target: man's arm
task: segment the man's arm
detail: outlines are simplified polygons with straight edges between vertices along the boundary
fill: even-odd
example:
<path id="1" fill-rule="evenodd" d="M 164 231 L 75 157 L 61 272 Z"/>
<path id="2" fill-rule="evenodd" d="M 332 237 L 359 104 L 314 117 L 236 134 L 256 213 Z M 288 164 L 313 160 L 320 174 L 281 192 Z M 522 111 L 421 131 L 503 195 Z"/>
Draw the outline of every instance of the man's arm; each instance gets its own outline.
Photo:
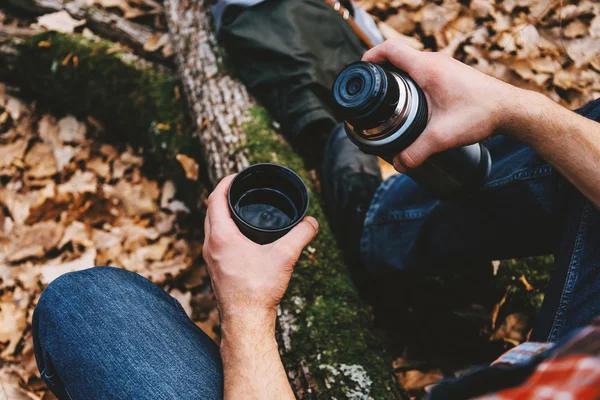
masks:
<path id="1" fill-rule="evenodd" d="M 281 362 L 275 337 L 276 309 L 288 286 L 295 264 L 303 249 L 315 236 L 318 230 L 318 223 L 313 217 L 307 217 L 285 236 L 273 243 L 259 246 L 241 234 L 230 215 L 227 199 L 227 190 L 234 176 L 229 176 L 221 181 L 209 198 L 207 216 L 205 220 L 205 239 L 203 251 L 220 312 L 222 333 L 221 350 L 224 372 L 224 399 L 295 399 L 285 371 Z"/>
<path id="2" fill-rule="evenodd" d="M 600 206 L 600 125 L 558 105 L 541 94 L 521 89 L 484 74 L 444 54 L 421 52 L 395 41 L 388 41 L 367 52 L 362 60 L 378 63 L 389 62 L 406 71 L 424 90 L 429 106 L 429 121 L 425 130 L 414 143 L 394 158 L 394 166 L 400 173 L 417 167 L 431 155 L 451 148 L 479 142 L 497 134 L 505 134 L 525 142 L 559 171 L 598 207 Z"/>
<path id="3" fill-rule="evenodd" d="M 600 124 L 566 109 L 540 94 L 522 90 L 521 96 L 516 97 L 513 111 L 508 113 L 504 126 L 508 133 L 532 147 L 539 155 L 551 164 L 583 194 L 600 209 Z"/>

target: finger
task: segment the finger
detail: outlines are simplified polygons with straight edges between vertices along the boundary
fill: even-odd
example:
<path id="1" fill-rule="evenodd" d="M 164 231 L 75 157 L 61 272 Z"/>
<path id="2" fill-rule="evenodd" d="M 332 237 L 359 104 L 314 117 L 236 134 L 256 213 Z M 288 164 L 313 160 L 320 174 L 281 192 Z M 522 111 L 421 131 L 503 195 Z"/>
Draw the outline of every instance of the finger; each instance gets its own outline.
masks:
<path id="1" fill-rule="evenodd" d="M 228 189 L 235 175 L 229 175 L 221 180 L 221 181 L 215 188 L 209 197 L 208 201 L 207 218 L 210 224 L 211 230 L 234 229 L 238 229 L 231 217 L 228 202 Z"/>
<path id="2" fill-rule="evenodd" d="M 383 43 L 371 49 L 364 54 L 362 60 L 363 61 L 378 63 L 390 62 L 397 67 L 407 72 L 411 76 L 420 69 L 420 66 L 424 53 L 402 43 L 398 40 L 388 40 Z"/>
<path id="3" fill-rule="evenodd" d="M 394 167 L 398 172 L 403 173 L 416 168 L 419 166 L 432 155 L 441 151 L 446 150 L 433 143 L 429 136 L 424 132 L 418 139 L 403 151 L 394 157 L 393 162 Z"/>
<path id="4" fill-rule="evenodd" d="M 317 233 L 319 228 L 319 224 L 315 218 L 308 216 L 310 217 L 306 217 L 287 234 L 274 243 L 275 246 L 280 246 L 282 245 L 293 249 L 297 249 L 299 254 L 305 246 L 306 246 L 313 240 Z"/>

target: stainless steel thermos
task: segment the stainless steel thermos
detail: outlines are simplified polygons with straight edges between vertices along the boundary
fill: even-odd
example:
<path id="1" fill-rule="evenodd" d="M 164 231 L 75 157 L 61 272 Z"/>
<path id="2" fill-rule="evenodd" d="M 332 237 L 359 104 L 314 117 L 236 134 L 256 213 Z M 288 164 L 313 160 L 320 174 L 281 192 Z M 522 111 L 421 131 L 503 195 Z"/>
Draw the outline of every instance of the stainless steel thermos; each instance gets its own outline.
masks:
<path id="1" fill-rule="evenodd" d="M 408 74 L 390 65 L 383 66 L 366 62 L 355 62 L 340 72 L 333 86 L 333 98 L 340 114 L 346 121 L 346 134 L 363 152 L 376 155 L 391 163 L 395 155 L 400 153 L 416 140 L 426 127 L 428 116 L 428 107 L 423 91 Z M 420 166 L 408 173 L 421 187 L 440 198 L 447 198 L 466 193 L 481 186 L 488 178 L 491 168 L 491 158 L 487 148 L 479 143 L 452 149 L 433 155 Z"/>

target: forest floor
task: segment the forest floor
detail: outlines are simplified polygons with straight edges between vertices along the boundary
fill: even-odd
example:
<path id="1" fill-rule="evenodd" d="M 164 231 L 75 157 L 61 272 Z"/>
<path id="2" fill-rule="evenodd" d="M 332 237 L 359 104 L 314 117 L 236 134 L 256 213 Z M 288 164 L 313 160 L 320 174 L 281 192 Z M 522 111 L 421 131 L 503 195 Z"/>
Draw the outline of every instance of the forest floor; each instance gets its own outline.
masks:
<path id="1" fill-rule="evenodd" d="M 91 117 L 81 121 L 69 115 L 69 110 L 52 111 L 19 93 L 19 88 L 0 85 L 0 399 L 53 399 L 39 378 L 33 355 L 30 326 L 32 311 L 44 287 L 61 274 L 98 265 L 114 265 L 140 273 L 161 286 L 180 301 L 191 318 L 217 342 L 219 338 L 218 315 L 202 255 L 201 210 L 191 210 L 176 198 L 175 183 L 145 170 L 143 155 L 136 150 L 103 142 L 104 126 Z M 572 109 L 600 96 L 600 5 L 597 1 L 519 0 L 450 0 L 427 2 L 420 0 L 362 0 L 358 2 L 377 19 L 385 36 L 399 38 L 415 48 L 444 52 L 497 78 L 541 93 Z M 411 396 L 419 397 L 428 385 L 481 363 L 490 362 L 502 352 L 526 340 L 535 320 L 552 267 L 552 256 L 468 266 L 447 266 L 463 271 L 444 278 L 414 278 L 396 288 L 398 294 L 388 309 L 375 311 L 377 331 L 386 344 L 399 380 Z M 173 61 L 160 4 L 152 0 L 73 0 L 92 2 L 115 13 L 148 26 L 153 32 L 141 50 L 131 50 L 173 68 Z M 42 29 L 81 33 L 90 37 L 99 34 L 64 12 L 31 17 L 0 8 L 0 24 L 6 26 L 36 26 Z M 183 156 L 180 160 L 190 179 L 198 180 L 198 165 Z M 62 61 L 66 64 L 78 62 L 71 57 Z"/>

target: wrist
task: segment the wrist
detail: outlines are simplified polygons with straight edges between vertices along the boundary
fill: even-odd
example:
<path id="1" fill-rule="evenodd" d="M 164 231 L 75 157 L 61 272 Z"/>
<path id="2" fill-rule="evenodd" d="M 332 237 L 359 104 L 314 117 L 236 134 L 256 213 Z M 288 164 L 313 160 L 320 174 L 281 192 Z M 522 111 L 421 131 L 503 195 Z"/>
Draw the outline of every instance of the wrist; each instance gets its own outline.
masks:
<path id="1" fill-rule="evenodd" d="M 533 91 L 513 87 L 513 90 L 502 98 L 499 106 L 500 112 L 499 122 L 495 133 L 509 136 L 515 139 L 526 143 L 530 145 L 537 140 L 537 135 L 541 133 L 537 128 L 540 118 L 540 110 L 548 110 L 549 105 L 551 108 L 555 103 L 543 95 Z"/>
<path id="2" fill-rule="evenodd" d="M 237 338 L 255 334 L 260 335 L 274 336 L 276 321 L 276 310 L 272 309 L 243 307 L 238 308 L 229 308 L 221 310 L 221 327 L 223 339 L 229 339 L 236 340 Z"/>

